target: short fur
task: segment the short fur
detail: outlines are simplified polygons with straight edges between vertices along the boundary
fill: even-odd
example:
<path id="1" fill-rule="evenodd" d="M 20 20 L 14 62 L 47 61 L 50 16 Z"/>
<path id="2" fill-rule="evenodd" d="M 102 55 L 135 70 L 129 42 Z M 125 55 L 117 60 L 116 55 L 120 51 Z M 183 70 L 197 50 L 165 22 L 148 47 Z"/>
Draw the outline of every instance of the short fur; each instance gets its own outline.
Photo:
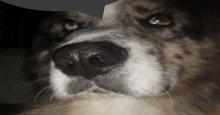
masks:
<path id="1" fill-rule="evenodd" d="M 153 115 L 189 115 L 220 115 L 220 66 L 220 45 L 220 14 L 216 10 L 214 6 L 208 7 L 205 1 L 194 2 L 165 0 L 122 0 L 106 7 L 103 19 L 100 19 L 77 12 L 60 12 L 43 23 L 37 36 L 33 48 L 36 53 L 34 60 L 30 63 L 33 68 L 31 69 L 36 77 L 31 76 L 38 81 L 33 83 L 41 90 L 36 97 L 37 104 L 35 109 L 30 110 L 25 114 L 60 115 Z M 90 48 L 97 48 L 92 44 L 104 44 L 123 49 L 118 55 L 121 54 L 118 58 L 125 56 L 120 62 L 112 65 L 98 68 L 104 73 L 95 73 L 96 69 L 90 71 L 87 66 L 83 67 L 79 64 L 86 65 L 87 62 L 76 61 L 85 59 L 79 56 L 81 54 L 76 52 L 82 52 L 86 55 L 93 55 L 94 51 Z M 73 55 L 74 62 L 70 61 L 68 64 L 59 60 L 67 55 Z M 69 30 L 65 25 L 70 23 L 74 19 L 74 24 L 78 24 L 73 30 Z M 116 59 L 110 56 L 115 54 L 109 54 L 110 58 L 114 59 L 113 62 L 98 58 L 98 62 L 93 62 L 99 64 L 102 62 L 114 63 Z M 47 90 L 51 91 L 51 95 L 45 96 L 40 93 Z M 161 24 L 153 21 L 162 19 Z M 74 65 L 68 70 L 67 64 Z M 76 45 L 84 47 L 74 49 Z M 107 52 L 98 49 L 98 52 Z M 58 66 L 61 62 L 61 67 Z"/>

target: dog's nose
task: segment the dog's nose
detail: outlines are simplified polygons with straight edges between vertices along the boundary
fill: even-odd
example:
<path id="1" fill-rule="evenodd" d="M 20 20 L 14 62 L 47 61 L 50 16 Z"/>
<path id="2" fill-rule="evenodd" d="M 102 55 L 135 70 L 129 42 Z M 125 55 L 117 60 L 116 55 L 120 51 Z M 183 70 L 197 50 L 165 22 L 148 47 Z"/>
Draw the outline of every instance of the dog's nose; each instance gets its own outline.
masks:
<path id="1" fill-rule="evenodd" d="M 128 53 L 126 49 L 119 46 L 110 42 L 84 42 L 80 43 L 77 43 L 65 46 L 62 47 L 55 51 L 52 58 L 56 68 L 60 69 L 62 72 L 70 76 L 82 76 L 88 79 L 92 79 L 98 75 L 105 74 L 109 73 L 111 70 L 121 65 L 127 59 L 128 55 Z"/>

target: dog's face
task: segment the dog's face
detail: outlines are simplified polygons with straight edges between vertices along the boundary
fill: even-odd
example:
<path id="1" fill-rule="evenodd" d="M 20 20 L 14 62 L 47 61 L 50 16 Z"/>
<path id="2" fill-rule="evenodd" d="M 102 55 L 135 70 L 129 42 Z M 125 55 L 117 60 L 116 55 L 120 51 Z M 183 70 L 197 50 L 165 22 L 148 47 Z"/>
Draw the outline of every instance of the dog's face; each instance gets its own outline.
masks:
<path id="1" fill-rule="evenodd" d="M 176 3 L 166 0 L 130 0 L 126 1 L 120 1 L 108 7 L 111 10 L 106 9 L 103 20 L 96 18 L 77 12 L 60 12 L 59 17 L 52 18 L 44 23 L 39 34 L 35 42 L 35 48 L 39 51 L 38 56 L 41 63 L 41 71 L 49 71 L 49 82 L 56 96 L 65 98 L 72 97 L 76 95 L 84 96 L 89 95 L 110 95 L 119 96 L 121 95 L 138 97 L 163 95 L 169 92 L 175 94 L 178 92 L 183 92 L 189 90 L 187 87 L 194 83 L 198 86 L 210 80 L 210 75 L 218 69 L 219 61 L 217 60 L 219 55 L 218 35 L 217 28 L 220 23 L 216 21 L 217 15 L 210 16 L 209 12 L 201 12 L 196 8 L 184 5 L 180 3 Z"/>

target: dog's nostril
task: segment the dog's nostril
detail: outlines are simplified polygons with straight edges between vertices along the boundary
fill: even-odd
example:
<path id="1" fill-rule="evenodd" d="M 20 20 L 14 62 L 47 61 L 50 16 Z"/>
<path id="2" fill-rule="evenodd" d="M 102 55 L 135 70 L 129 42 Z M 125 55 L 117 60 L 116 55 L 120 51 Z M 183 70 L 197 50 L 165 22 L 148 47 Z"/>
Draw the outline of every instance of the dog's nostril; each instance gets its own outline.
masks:
<path id="1" fill-rule="evenodd" d="M 113 58 L 109 57 L 107 57 L 104 55 L 94 55 L 96 56 L 92 56 L 87 59 L 88 60 L 88 64 L 94 67 L 96 67 L 101 68 L 106 67 L 117 64 L 119 62 L 117 61 Z"/>
<path id="2" fill-rule="evenodd" d="M 97 56 L 92 56 L 88 58 L 88 62 L 90 66 L 91 65 L 99 67 L 105 66 L 109 63 L 108 62 L 104 60 L 101 56 L 95 55 Z"/>

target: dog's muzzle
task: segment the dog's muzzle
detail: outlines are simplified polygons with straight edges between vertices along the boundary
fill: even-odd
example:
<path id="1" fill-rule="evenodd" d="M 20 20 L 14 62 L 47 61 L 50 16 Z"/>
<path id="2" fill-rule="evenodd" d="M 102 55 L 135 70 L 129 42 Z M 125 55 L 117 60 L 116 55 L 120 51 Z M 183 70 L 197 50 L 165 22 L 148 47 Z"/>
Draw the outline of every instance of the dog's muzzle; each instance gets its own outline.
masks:
<path id="1" fill-rule="evenodd" d="M 53 55 L 52 60 L 54 61 L 55 65 L 56 68 L 61 70 L 61 71 L 69 76 L 82 76 L 87 79 L 91 79 L 97 76 L 97 75 L 106 74 L 116 67 L 119 66 L 125 62 L 128 57 L 128 53 L 126 49 L 119 46 L 110 42 L 106 42 L 102 41 L 103 42 L 82 42 L 64 46 L 56 50 Z"/>

